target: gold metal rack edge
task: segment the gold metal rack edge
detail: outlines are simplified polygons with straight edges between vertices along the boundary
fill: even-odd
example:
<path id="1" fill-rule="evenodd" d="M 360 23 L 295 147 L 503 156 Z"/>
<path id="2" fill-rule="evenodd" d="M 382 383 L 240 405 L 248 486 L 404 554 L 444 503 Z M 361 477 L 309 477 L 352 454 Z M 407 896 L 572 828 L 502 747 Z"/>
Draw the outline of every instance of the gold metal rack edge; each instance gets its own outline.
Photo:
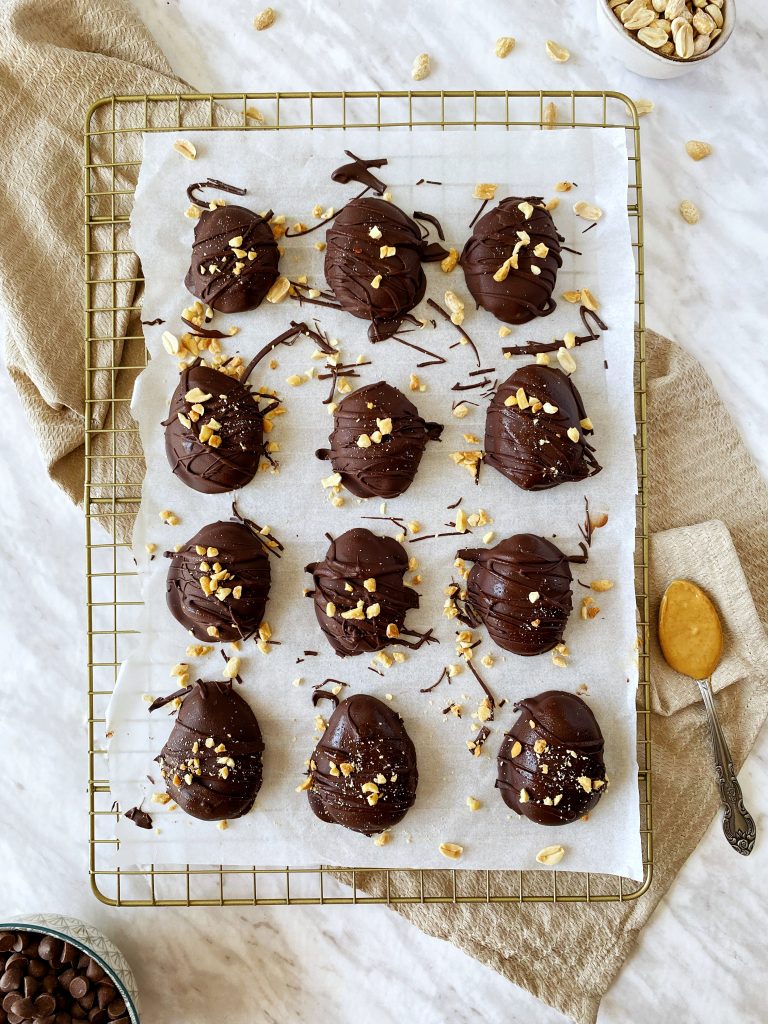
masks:
<path id="1" fill-rule="evenodd" d="M 605 903 L 638 899 L 651 885 L 653 865 L 649 640 L 646 374 L 642 186 L 638 113 L 632 101 L 621 93 L 596 91 L 407 90 L 384 92 L 269 92 L 114 96 L 98 99 L 87 111 L 84 128 L 85 438 L 85 512 L 87 608 L 89 816 L 89 874 L 93 893 L 111 906 L 213 906 L 418 903 L 437 904 Z M 118 375 L 136 374 L 147 364 L 141 331 L 129 331 L 128 319 L 139 311 L 138 293 L 143 282 L 140 269 L 124 271 L 125 262 L 139 266 L 126 235 L 145 131 L 317 130 L 330 129 L 541 129 L 614 128 L 626 131 L 629 169 L 628 210 L 635 264 L 635 400 L 638 483 L 635 576 L 639 644 L 638 723 L 639 803 L 644 875 L 641 882 L 618 876 L 568 871 L 490 871 L 450 869 L 357 869 L 178 865 L 123 868 L 104 865 L 105 852 L 118 843 L 113 831 L 119 812 L 112 802 L 106 770 L 105 712 L 132 630 L 131 610 L 141 605 L 136 571 L 124 533 L 139 507 L 144 461 L 135 423 L 126 418 L 131 388 L 118 387 Z M 549 122 L 548 104 L 557 106 L 556 124 Z M 252 111 L 256 103 L 264 121 Z M 140 352 L 133 362 L 129 349 Z"/>

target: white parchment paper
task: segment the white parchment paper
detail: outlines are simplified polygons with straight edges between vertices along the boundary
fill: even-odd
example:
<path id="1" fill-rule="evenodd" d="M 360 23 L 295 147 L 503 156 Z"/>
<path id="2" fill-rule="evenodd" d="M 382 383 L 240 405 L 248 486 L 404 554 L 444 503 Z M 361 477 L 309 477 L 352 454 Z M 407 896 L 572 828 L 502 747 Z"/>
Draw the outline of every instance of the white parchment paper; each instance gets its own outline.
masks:
<path id="1" fill-rule="evenodd" d="M 633 446 L 633 263 L 627 212 L 627 159 L 622 130 L 550 132 L 366 132 L 187 133 L 199 155 L 192 164 L 172 149 L 175 133 L 147 135 L 132 222 L 132 237 L 147 279 L 143 318 L 167 321 L 144 330 L 152 360 L 137 382 L 133 403 L 148 464 L 134 540 L 145 602 L 139 640 L 122 669 L 108 715 L 110 787 L 123 810 L 143 800 L 157 827 L 149 832 L 121 819 L 117 863 L 325 864 L 405 867 L 536 868 L 535 853 L 555 841 L 567 847 L 561 868 L 642 876 L 635 738 L 636 659 L 633 566 L 636 485 Z M 575 351 L 577 384 L 596 429 L 594 440 L 603 471 L 591 480 L 527 494 L 485 466 L 478 485 L 449 456 L 468 447 L 461 434 L 484 435 L 485 402 L 473 391 L 463 396 L 478 403 L 463 420 L 451 416 L 452 386 L 477 367 L 469 346 L 455 347 L 457 332 L 444 322 L 405 337 L 448 357 L 446 365 L 415 369 L 423 357 L 392 340 L 371 347 L 364 322 L 341 312 L 287 302 L 213 320 L 221 330 L 236 324 L 241 332 L 223 343 L 227 353 L 248 359 L 293 320 L 317 318 L 350 363 L 361 353 L 373 360 L 354 385 L 384 378 L 406 392 L 412 371 L 427 384 L 427 393 L 412 395 L 425 419 L 445 423 L 442 443 L 430 444 L 412 488 L 387 504 L 387 512 L 437 533 L 455 516 L 445 507 L 461 497 L 467 514 L 483 508 L 494 521 L 465 538 L 446 537 L 407 546 L 419 562 L 421 606 L 407 621 L 416 629 L 435 628 L 441 644 L 422 648 L 380 675 L 368 670 L 369 658 L 340 659 L 332 652 L 317 626 L 304 565 L 324 556 L 327 530 L 336 535 L 359 524 L 395 536 L 392 524 L 360 520 L 380 513 L 380 501 L 347 498 L 343 508 L 333 508 L 319 481 L 332 470 L 313 453 L 326 444 L 332 421 L 322 403 L 329 385 L 315 380 L 291 389 L 285 379 L 323 364 L 311 361 L 311 340 L 275 351 L 276 370 L 264 359 L 250 381 L 277 389 L 287 409 L 269 438 L 279 444 L 280 473 L 260 473 L 236 498 L 243 514 L 269 526 L 286 547 L 282 559 L 273 561 L 273 583 L 266 616 L 280 645 L 264 656 L 251 640 L 242 648 L 242 694 L 255 710 L 265 738 L 264 783 L 252 812 L 225 831 L 149 802 L 162 782 L 154 760 L 174 723 L 164 709 L 149 716 L 145 699 L 174 690 L 170 667 L 184 660 L 190 638 L 165 608 L 166 551 L 210 522 L 229 517 L 232 495 L 203 496 L 173 477 L 164 452 L 162 422 L 177 379 L 176 360 L 161 347 L 162 330 L 183 331 L 179 312 L 193 301 L 183 286 L 195 222 L 185 218 L 187 184 L 210 176 L 247 187 L 246 205 L 312 224 L 314 204 L 338 208 L 359 189 L 330 181 L 346 147 L 365 157 L 388 156 L 383 174 L 399 207 L 428 210 L 442 220 L 448 244 L 461 250 L 478 203 L 471 195 L 476 182 L 497 182 L 499 195 L 552 195 L 557 180 L 577 182 L 554 213 L 558 229 L 581 256 L 565 253 L 555 293 L 587 286 L 598 298 L 609 332 Z M 609 524 L 595 536 L 589 564 L 573 568 L 583 582 L 602 577 L 617 581 L 614 590 L 594 596 L 602 610 L 594 621 L 581 621 L 577 605 L 586 591 L 574 583 L 575 609 L 564 636 L 571 653 L 568 669 L 554 666 L 549 655 L 525 659 L 501 652 L 481 629 L 475 663 L 498 701 L 507 698 L 479 759 L 466 750 L 481 692 L 468 670 L 429 694 L 420 694 L 456 656 L 454 622 L 443 617 L 444 586 L 450 581 L 457 547 L 480 545 L 488 528 L 496 538 L 527 530 L 552 537 L 567 552 L 576 552 L 586 495 L 592 509 L 609 511 Z M 386 846 L 315 818 L 298 786 L 316 740 L 315 715 L 330 715 L 330 704 L 311 707 L 311 687 L 330 676 L 350 683 L 342 695 L 365 691 L 387 699 L 402 716 L 417 749 L 420 779 L 417 800 Z M 496 754 L 517 700 L 553 687 L 575 691 L 583 682 L 604 734 L 609 788 L 588 821 L 557 828 L 541 827 L 509 812 L 495 788 Z M 531 357 L 502 358 L 501 345 L 581 333 L 577 307 L 561 300 L 554 315 L 518 328 L 502 341 L 497 320 L 472 306 L 460 267 L 448 276 L 435 263 L 426 267 L 429 294 L 441 302 L 448 286 L 467 301 L 466 329 L 480 349 L 482 365 L 501 381 Z M 323 287 L 321 241 L 325 230 L 286 241 L 281 272 Z M 580 198 L 596 204 L 605 212 L 598 226 L 587 233 L 571 207 Z M 222 660 L 218 650 L 192 662 L 192 678 L 221 678 Z M 461 862 L 446 861 L 437 848 L 446 840 L 464 846 Z M 182 521 L 175 529 L 160 523 L 160 510 L 172 509 Z M 452 702 L 463 706 L 462 719 L 441 712 Z M 467 796 L 481 800 L 481 810 L 469 812 Z M 305 647 L 320 652 L 297 665 Z M 493 654 L 494 667 L 480 665 L 483 654 Z M 158 545 L 154 560 L 144 551 L 147 543 Z M 414 184 L 423 177 L 443 185 Z M 415 313 L 433 316 L 425 303 Z"/>

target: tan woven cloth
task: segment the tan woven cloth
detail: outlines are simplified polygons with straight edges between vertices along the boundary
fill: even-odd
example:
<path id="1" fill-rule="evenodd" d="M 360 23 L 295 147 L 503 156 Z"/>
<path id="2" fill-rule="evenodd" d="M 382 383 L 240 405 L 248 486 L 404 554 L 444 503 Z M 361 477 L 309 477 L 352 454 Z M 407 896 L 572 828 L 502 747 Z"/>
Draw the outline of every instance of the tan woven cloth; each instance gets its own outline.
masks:
<path id="1" fill-rule="evenodd" d="M 82 300 L 82 134 L 85 111 L 97 97 L 125 93 L 174 92 L 189 88 L 175 77 L 129 6 L 117 0 L 5 0 L 0 9 L 0 107 L 5 113 L 0 172 L 16 202 L 7 203 L 0 241 L 0 302 L 8 315 L 6 360 L 51 475 L 75 501 L 82 500 L 85 409 Z M 650 334 L 649 430 L 651 438 L 651 526 L 665 573 L 691 576 L 712 589 L 730 628 L 728 657 L 718 684 L 740 681 L 718 693 L 717 701 L 735 759 L 741 765 L 768 711 L 765 640 L 756 621 L 768 617 L 768 579 L 764 557 L 768 544 L 768 504 L 763 483 L 701 367 L 672 343 Z M 659 673 L 654 680 L 653 749 L 655 826 L 655 875 L 650 893 L 636 902 L 595 906 L 401 907 L 398 911 L 426 932 L 449 940 L 579 1022 L 594 1021 L 600 998 L 613 980 L 641 928 L 707 827 L 717 807 L 705 722 L 694 691 Z M 105 343 L 98 353 L 100 367 L 137 365 L 142 348 L 138 323 L 116 315 L 114 335 L 137 335 L 131 343 Z M 119 397 L 129 397 L 136 371 L 122 369 L 115 378 Z M 758 611 L 754 610 L 722 523 L 728 527 Z M 111 370 L 93 377 L 93 397 L 101 398 Z M 96 424 L 111 427 L 97 401 L 88 411 Z M 136 263 L 128 256 L 118 276 L 135 277 Z M 109 451 L 113 435 L 106 433 L 94 441 L 101 452 Z M 130 283 L 118 295 L 120 305 L 134 301 Z M 116 426 L 129 424 L 127 404 L 122 404 Z M 696 531 L 662 532 L 696 523 L 706 524 Z M 654 594 L 667 581 L 657 573 Z M 493 888 L 502 888 L 506 879 L 500 873 Z M 475 880 L 482 892 L 484 874 Z"/>
<path id="2" fill-rule="evenodd" d="M 0 303 L 8 318 L 5 352 L 8 369 L 38 441 L 42 457 L 53 479 L 77 502 L 82 502 L 84 473 L 83 453 L 85 414 L 83 324 L 83 128 L 87 109 L 99 97 L 129 93 L 175 93 L 189 87 L 172 75 L 167 62 L 128 3 L 116 0 L 6 0 L 0 6 L 0 109 L 4 111 L 0 174 L 10 200 L 4 204 L 0 251 Z M 105 342 L 98 354 L 101 366 L 137 364 L 143 345 Z M 114 333 L 102 318 L 102 335 L 141 335 L 137 324 L 118 314 Z M 131 396 L 133 373 L 118 373 L 115 385 L 121 398 Z M 118 277 L 135 278 L 139 261 L 125 257 L 118 266 Z M 102 398 L 111 370 L 93 377 L 93 396 Z M 111 452 L 112 435 L 103 433 L 95 441 L 96 451 Z M 119 290 L 118 305 L 128 305 L 134 296 L 131 284 Z M 98 427 L 104 425 L 104 408 L 95 404 L 88 410 Z M 126 402 L 118 407 L 126 425 L 129 416 Z"/>
<path id="3" fill-rule="evenodd" d="M 652 622 L 665 584 L 678 575 L 696 580 L 715 596 L 726 623 L 726 658 L 715 679 L 717 709 L 737 767 L 743 763 L 768 712 L 768 643 L 764 630 L 768 617 L 768 490 L 701 365 L 674 344 L 649 333 L 650 524 L 652 532 Z M 448 940 L 581 1024 L 595 1021 L 599 1004 L 633 946 L 638 933 L 701 838 L 718 807 L 707 727 L 695 686 L 666 671 L 654 637 L 653 702 L 652 726 L 653 754 L 654 875 L 650 891 L 638 900 L 621 904 L 553 906 L 529 904 L 502 908 L 471 905 L 453 907 L 397 906 L 398 912 L 429 934 Z M 504 881 L 500 878 L 493 883 L 500 891 Z"/>

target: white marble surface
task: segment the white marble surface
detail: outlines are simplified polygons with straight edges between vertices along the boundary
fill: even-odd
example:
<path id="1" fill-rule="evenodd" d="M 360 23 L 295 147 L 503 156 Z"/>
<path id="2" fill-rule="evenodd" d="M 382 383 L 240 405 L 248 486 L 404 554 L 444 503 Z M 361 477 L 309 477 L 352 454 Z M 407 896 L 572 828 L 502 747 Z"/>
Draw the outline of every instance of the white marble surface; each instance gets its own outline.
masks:
<path id="1" fill-rule="evenodd" d="M 564 1018 L 450 946 L 425 937 L 384 908 L 127 911 L 103 908 L 90 894 L 87 881 L 82 517 L 46 479 L 18 401 L 5 377 L 1 378 L 0 399 L 14 444 L 5 446 L 2 503 L 6 532 L 0 618 L 2 649 L 0 739 L 5 789 L 0 807 L 0 908 L 54 911 L 88 918 L 110 935 L 132 961 L 143 993 L 143 1024 L 186 1024 L 211 1019 L 237 1024 L 304 1022 L 310 1018 L 371 1024 L 408 1020 L 422 1024 L 473 1022 L 478 1003 L 487 1022 L 558 1024 Z M 434 73 L 426 84 L 439 87 L 607 87 L 654 100 L 658 108 L 643 121 L 647 224 L 648 323 L 698 352 L 730 405 L 753 451 L 768 472 L 766 359 L 762 320 L 768 230 L 763 210 L 766 90 L 757 0 L 740 0 L 738 30 L 718 62 L 674 83 L 653 83 L 627 73 L 594 43 L 592 0 L 490 2 L 472 6 L 447 2 L 284 3 L 274 28 L 258 35 L 249 28 L 257 3 L 135 0 L 177 70 L 202 88 L 408 88 L 411 59 L 425 48 L 434 56 Z M 742 1024 L 757 1024 L 768 1018 L 765 987 L 768 844 L 763 837 L 749 860 L 734 856 L 715 822 L 650 923 L 600 1011 L 600 1024 L 703 1022 L 728 1016 Z M 765 835 L 768 739 L 764 731 L 741 776 L 746 799 Z M 710 160 L 694 165 L 681 147 L 691 137 L 709 140 L 716 148 Z M 552 37 L 572 49 L 571 63 L 554 66 L 543 53 L 544 39 Z M 687 227 L 674 212 L 681 198 L 695 199 L 703 214 L 699 226 Z M 518 48 L 504 63 L 493 57 L 493 42 L 500 33 L 517 36 Z M 238 970 L 236 988 L 226 980 L 229 968 Z M 342 9 L 353 25 L 341 24 Z"/>

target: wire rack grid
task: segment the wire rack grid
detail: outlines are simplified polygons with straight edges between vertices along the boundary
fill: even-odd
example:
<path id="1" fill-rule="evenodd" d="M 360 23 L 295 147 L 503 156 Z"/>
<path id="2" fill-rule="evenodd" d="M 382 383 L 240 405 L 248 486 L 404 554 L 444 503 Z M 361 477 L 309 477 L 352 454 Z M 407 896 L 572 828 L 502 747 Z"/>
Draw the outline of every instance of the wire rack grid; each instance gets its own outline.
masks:
<path id="1" fill-rule="evenodd" d="M 163 906 L 392 903 L 605 903 L 637 899 L 650 887 L 653 867 L 649 653 L 647 460 L 642 185 L 638 116 L 632 100 L 616 92 L 531 91 L 426 91 L 132 95 L 98 99 L 86 113 L 84 142 L 85 347 L 85 496 L 88 657 L 89 867 L 92 890 L 100 901 L 115 906 Z M 644 875 L 641 882 L 616 876 L 560 871 L 492 871 L 237 867 L 223 865 L 121 868 L 112 866 L 108 854 L 118 843 L 113 830 L 120 811 L 112 802 L 106 767 L 105 711 L 122 661 L 135 638 L 135 615 L 141 603 L 136 569 L 129 550 L 130 530 L 139 505 L 144 466 L 137 428 L 128 411 L 133 383 L 148 361 L 140 323 L 143 276 L 127 234 L 145 132 L 180 130 L 247 131 L 350 129 L 358 128 L 422 130 L 608 128 L 625 130 L 629 164 L 628 210 L 636 268 L 635 321 L 635 395 L 638 480 L 635 576 L 638 617 L 638 776 Z"/>

